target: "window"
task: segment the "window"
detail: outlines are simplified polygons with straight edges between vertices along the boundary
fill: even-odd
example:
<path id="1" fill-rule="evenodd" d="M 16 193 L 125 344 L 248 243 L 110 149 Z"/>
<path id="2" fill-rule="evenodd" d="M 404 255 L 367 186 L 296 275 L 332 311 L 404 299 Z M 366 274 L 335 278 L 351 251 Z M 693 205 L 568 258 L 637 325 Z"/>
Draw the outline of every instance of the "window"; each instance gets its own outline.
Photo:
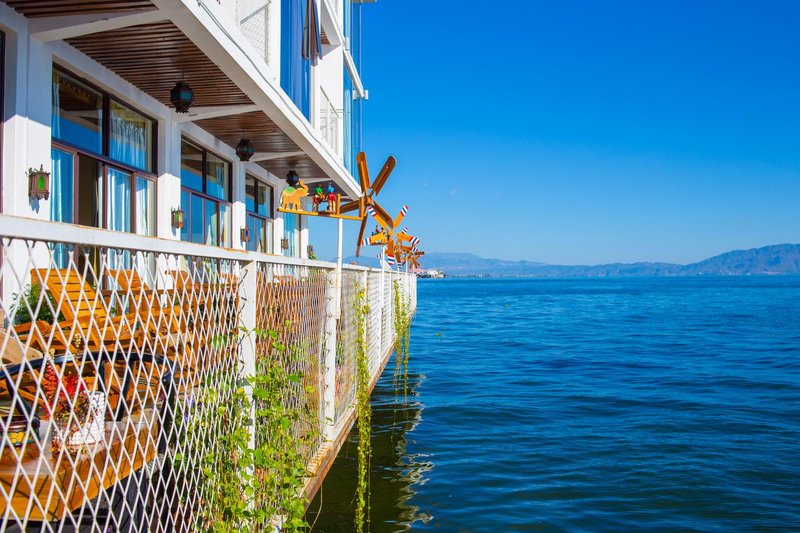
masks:
<path id="1" fill-rule="evenodd" d="M 300 229 L 300 214 L 284 213 L 284 238 L 288 244 L 287 248 L 283 250 L 284 255 L 290 257 L 299 257 Z"/>
<path id="2" fill-rule="evenodd" d="M 267 253 L 271 253 L 273 206 L 273 188 L 251 176 L 246 176 L 246 198 L 247 226 L 250 232 L 250 240 L 247 244 L 247 250 L 256 251 Z"/>
<path id="3" fill-rule="evenodd" d="M 281 53 L 280 76 L 281 87 L 308 120 L 310 116 L 310 89 L 311 61 L 302 56 L 304 27 L 306 15 L 307 0 L 282 0 L 281 7 Z"/>
<path id="4" fill-rule="evenodd" d="M 153 121 L 134 111 L 114 101 L 110 101 L 110 139 L 109 154 L 110 158 L 140 169 L 152 169 Z"/>
<path id="5" fill-rule="evenodd" d="M 51 220 L 154 236 L 156 231 L 155 222 L 155 176 L 152 172 L 154 165 L 154 121 L 114 100 L 109 96 L 59 69 L 53 69 L 52 120 L 52 158 L 50 216 Z"/>
<path id="6" fill-rule="evenodd" d="M 361 116 L 362 100 L 354 97 L 356 94 L 354 89 L 352 79 L 349 71 L 345 65 L 343 74 L 344 80 L 344 99 L 343 122 L 343 158 L 345 166 L 349 172 L 355 173 L 356 169 L 356 156 L 361 149 Z"/>
<path id="7" fill-rule="evenodd" d="M 181 240 L 216 246 L 231 246 L 230 222 L 231 168 L 230 163 L 184 139 L 181 145 L 181 179 L 182 183 L 181 206 L 185 213 L 186 222 L 181 231 Z"/>

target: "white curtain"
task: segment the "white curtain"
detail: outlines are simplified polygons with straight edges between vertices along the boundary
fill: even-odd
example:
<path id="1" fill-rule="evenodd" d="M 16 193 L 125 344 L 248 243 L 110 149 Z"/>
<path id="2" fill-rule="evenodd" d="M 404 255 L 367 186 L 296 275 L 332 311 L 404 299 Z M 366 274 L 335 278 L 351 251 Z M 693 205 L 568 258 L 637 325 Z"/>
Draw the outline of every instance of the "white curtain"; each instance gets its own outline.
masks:
<path id="1" fill-rule="evenodd" d="M 110 158 L 122 162 L 137 168 L 147 169 L 148 137 L 149 122 L 140 115 L 117 104 L 112 104 L 110 140 Z"/>
<path id="2" fill-rule="evenodd" d="M 127 232 L 131 231 L 131 174 L 109 167 L 108 172 L 109 191 L 108 220 L 108 229 L 115 231 L 122 231 Z M 129 268 L 129 253 L 111 250 L 109 259 L 111 268 Z"/>
<path id="3" fill-rule="evenodd" d="M 143 235 L 154 236 L 155 232 L 154 216 L 155 216 L 155 183 L 142 177 L 136 177 L 135 198 L 136 210 L 135 215 L 136 233 Z M 146 283 L 151 287 L 155 286 L 155 258 L 154 254 L 137 252 L 135 256 L 134 267 Z"/>

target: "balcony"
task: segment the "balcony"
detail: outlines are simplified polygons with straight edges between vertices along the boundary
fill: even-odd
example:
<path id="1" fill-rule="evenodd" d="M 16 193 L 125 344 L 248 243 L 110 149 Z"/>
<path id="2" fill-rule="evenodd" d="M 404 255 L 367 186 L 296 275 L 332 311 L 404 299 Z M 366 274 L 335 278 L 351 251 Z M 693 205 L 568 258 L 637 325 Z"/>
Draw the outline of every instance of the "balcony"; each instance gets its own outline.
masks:
<path id="1" fill-rule="evenodd" d="M 280 466 L 266 468 L 244 460 L 268 443 L 290 441 L 308 475 L 298 489 L 313 493 L 353 422 L 356 385 L 356 358 L 361 349 L 368 359 L 370 383 L 375 383 L 395 345 L 394 310 L 396 291 L 411 311 L 415 308 L 416 279 L 413 275 L 230 250 L 0 215 L 0 285 L 2 289 L 0 416 L 4 436 L 0 446 L 0 512 L 3 529 L 67 526 L 124 529 L 134 523 L 148 531 L 190 531 L 220 519 L 235 498 L 246 506 L 264 505 L 269 517 L 280 514 L 282 492 L 270 493 L 268 480 Z M 235 494 L 220 495 L 231 487 Z"/>

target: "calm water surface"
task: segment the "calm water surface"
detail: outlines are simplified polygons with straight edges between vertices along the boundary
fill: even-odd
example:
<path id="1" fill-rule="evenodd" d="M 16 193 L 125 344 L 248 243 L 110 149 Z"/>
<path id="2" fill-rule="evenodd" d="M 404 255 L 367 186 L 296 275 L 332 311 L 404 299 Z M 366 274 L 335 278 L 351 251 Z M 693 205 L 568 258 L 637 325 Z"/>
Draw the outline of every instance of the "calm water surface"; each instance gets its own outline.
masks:
<path id="1" fill-rule="evenodd" d="M 374 392 L 371 530 L 375 533 L 397 531 L 800 531 L 800 278 L 681 278 L 608 280 L 420 280 L 418 311 L 412 331 L 411 360 L 404 396 L 402 378 L 395 384 L 393 361 Z M 352 531 L 357 436 L 352 433 L 310 511 L 315 533 Z"/>

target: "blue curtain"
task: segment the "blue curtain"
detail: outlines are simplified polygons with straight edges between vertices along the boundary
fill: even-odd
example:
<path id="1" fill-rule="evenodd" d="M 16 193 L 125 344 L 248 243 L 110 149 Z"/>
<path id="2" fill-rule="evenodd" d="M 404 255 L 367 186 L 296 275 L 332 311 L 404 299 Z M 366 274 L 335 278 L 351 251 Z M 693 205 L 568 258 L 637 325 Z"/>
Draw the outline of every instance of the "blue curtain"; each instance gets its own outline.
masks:
<path id="1" fill-rule="evenodd" d="M 310 71 L 311 61 L 302 57 L 303 39 L 303 30 L 306 17 L 306 0 L 282 0 L 281 9 L 281 87 L 300 110 L 306 118 L 310 118 Z"/>

